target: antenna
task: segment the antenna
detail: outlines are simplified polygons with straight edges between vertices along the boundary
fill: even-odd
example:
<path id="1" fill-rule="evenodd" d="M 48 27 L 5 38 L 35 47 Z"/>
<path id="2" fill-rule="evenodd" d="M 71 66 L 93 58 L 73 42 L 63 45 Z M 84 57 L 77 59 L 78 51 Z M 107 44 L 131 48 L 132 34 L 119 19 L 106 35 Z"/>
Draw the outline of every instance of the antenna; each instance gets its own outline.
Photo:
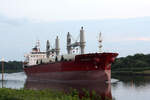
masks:
<path id="1" fill-rule="evenodd" d="M 102 53 L 102 40 L 101 31 L 99 35 L 99 41 L 98 39 L 99 45 L 99 52 Z"/>

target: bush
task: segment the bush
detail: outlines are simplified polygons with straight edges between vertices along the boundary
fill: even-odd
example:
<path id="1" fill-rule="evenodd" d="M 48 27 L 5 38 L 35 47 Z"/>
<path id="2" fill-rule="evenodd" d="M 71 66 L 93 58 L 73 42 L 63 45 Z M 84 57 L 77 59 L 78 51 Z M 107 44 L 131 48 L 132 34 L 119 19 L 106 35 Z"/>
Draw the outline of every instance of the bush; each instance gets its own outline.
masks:
<path id="1" fill-rule="evenodd" d="M 72 92 L 68 93 L 61 92 L 57 91 L 43 90 L 28 90 L 22 89 L 18 90 L 14 89 L 2 88 L 0 88 L 0 100 L 81 100 L 79 99 L 84 100 L 102 100 L 99 95 L 98 97 L 95 92 L 92 92 L 93 96 L 92 94 L 92 98 L 91 99 L 89 92 L 87 91 L 83 91 L 86 93 L 85 96 L 86 97 L 81 98 L 80 99 L 79 94 L 77 90 L 73 90 Z M 108 98 L 107 100 L 109 100 Z"/>

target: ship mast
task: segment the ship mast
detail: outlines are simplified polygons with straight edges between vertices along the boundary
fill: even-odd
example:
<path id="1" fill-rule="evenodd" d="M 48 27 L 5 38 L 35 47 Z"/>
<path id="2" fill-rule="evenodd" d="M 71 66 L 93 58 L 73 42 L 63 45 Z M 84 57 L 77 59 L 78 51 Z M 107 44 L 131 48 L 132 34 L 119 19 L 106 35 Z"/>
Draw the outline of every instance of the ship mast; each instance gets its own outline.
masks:
<path id="1" fill-rule="evenodd" d="M 80 44 L 81 54 L 84 54 L 85 44 L 84 32 L 83 27 L 81 27 L 80 34 Z"/>
<path id="2" fill-rule="evenodd" d="M 102 53 L 102 40 L 101 31 L 99 35 L 99 41 L 98 39 L 99 45 L 99 52 Z"/>
<path id="3" fill-rule="evenodd" d="M 68 54 L 71 54 L 71 36 L 69 32 L 68 31 L 67 38 L 67 50 Z"/>
<path id="4" fill-rule="evenodd" d="M 71 54 L 73 48 L 74 49 L 76 47 L 80 47 L 80 53 L 83 54 L 84 54 L 85 44 L 84 32 L 83 27 L 81 27 L 80 34 L 80 41 L 79 42 L 75 41 L 76 42 L 72 43 L 71 38 L 71 36 L 69 32 L 68 31 L 67 38 L 67 50 L 68 54 Z"/>
<path id="5" fill-rule="evenodd" d="M 40 42 L 41 41 L 37 40 L 36 45 L 37 51 L 40 52 Z"/>
<path id="6" fill-rule="evenodd" d="M 50 48 L 50 43 L 48 39 L 46 45 L 46 56 L 48 59 L 50 55 L 56 53 L 56 55 L 57 57 L 60 53 L 60 48 L 58 35 L 55 40 L 55 48 L 51 48 L 53 47 Z"/>
<path id="7" fill-rule="evenodd" d="M 59 55 L 60 51 L 59 43 L 59 39 L 57 35 L 55 42 L 55 50 L 57 57 Z"/>
<path id="8" fill-rule="evenodd" d="M 49 40 L 47 40 L 46 47 L 46 57 L 49 58 L 50 54 L 50 44 Z"/>

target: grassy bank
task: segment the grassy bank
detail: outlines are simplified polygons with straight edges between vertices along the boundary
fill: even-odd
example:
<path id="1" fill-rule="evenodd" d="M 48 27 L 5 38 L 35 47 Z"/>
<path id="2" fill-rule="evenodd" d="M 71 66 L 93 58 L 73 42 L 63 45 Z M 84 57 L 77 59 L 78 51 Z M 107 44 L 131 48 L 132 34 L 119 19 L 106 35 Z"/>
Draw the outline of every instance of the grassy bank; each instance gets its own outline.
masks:
<path id="1" fill-rule="evenodd" d="M 82 99 L 80 99 L 78 95 L 79 95 L 77 91 L 75 91 L 75 90 L 67 94 L 63 92 L 56 91 L 54 92 L 55 91 L 45 90 L 27 90 L 23 89 L 19 90 L 14 89 L 0 88 L 0 100 L 97 100 L 101 100 L 100 96 L 96 96 L 96 95 L 93 91 L 93 94 L 91 98 L 90 97 L 88 93 L 84 96 L 86 97 L 82 97 Z M 107 100 L 109 100 L 108 98 Z"/>

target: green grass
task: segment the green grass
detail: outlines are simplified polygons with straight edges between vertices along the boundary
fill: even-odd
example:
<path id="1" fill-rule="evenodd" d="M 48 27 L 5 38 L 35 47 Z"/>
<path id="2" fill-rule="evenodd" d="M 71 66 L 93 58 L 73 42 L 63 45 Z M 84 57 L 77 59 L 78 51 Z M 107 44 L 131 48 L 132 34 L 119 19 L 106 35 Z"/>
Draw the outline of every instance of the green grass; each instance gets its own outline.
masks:
<path id="1" fill-rule="evenodd" d="M 39 91 L 32 90 L 28 90 L 20 89 L 22 90 L 9 89 L 4 88 L 0 89 L 0 100 L 79 100 L 79 99 L 78 97 L 65 94 L 62 92 L 60 92 L 56 91 L 58 92 L 53 92 L 49 90 L 37 90 Z"/>
<path id="2" fill-rule="evenodd" d="M 101 100 L 100 96 L 98 96 L 94 93 L 96 92 L 92 92 L 92 93 L 93 94 L 91 98 L 89 94 L 86 90 L 85 94 L 86 93 L 84 97 L 82 99 L 80 98 L 79 97 L 78 91 L 76 90 L 72 90 L 72 92 L 67 93 L 56 91 L 55 92 L 50 90 L 32 90 L 22 89 L 18 90 L 14 89 L 2 88 L 0 88 L 0 100 Z M 109 100 L 108 98 L 107 100 Z"/>

